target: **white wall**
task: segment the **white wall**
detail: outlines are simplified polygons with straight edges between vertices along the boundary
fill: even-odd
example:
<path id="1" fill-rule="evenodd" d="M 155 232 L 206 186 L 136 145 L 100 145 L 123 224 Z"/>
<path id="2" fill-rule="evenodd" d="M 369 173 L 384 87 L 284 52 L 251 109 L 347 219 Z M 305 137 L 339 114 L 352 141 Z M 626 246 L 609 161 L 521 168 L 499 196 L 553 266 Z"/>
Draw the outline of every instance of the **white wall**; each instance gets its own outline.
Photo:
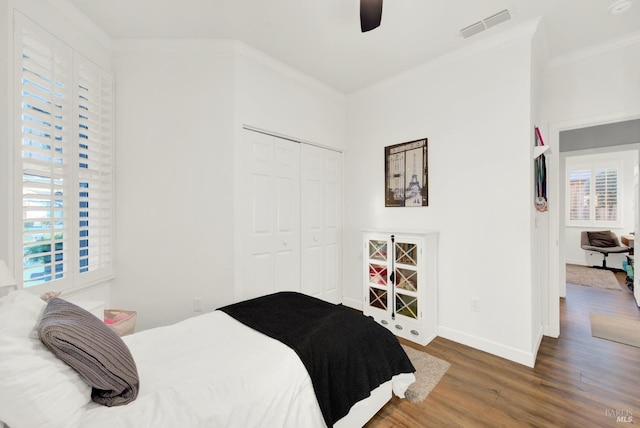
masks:
<path id="1" fill-rule="evenodd" d="M 194 314 L 193 298 L 202 298 L 203 310 L 207 311 L 233 300 L 233 231 L 233 83 L 234 75 L 233 48 L 221 42 L 155 40 L 125 41 L 115 43 L 113 59 L 116 83 L 117 140 L 116 153 L 116 275 L 112 289 L 112 301 L 119 307 L 138 311 L 138 330 L 174 322 Z"/>
<path id="2" fill-rule="evenodd" d="M 346 99 L 345 95 L 240 42 L 236 42 L 236 96 L 235 131 L 246 125 L 281 134 L 300 140 L 338 149 L 344 149 L 346 128 Z"/>
<path id="3" fill-rule="evenodd" d="M 581 247 L 581 231 L 586 230 L 612 230 L 619 237 L 634 230 L 635 225 L 634 208 L 634 166 L 638 159 L 638 150 L 624 150 L 624 145 L 616 148 L 606 147 L 608 148 L 564 152 L 561 156 L 561 165 L 566 165 L 562 161 L 569 162 L 578 155 L 580 162 L 601 161 L 621 161 L 623 174 L 619 182 L 622 200 L 621 224 L 617 227 L 594 227 L 590 228 L 571 226 L 566 226 L 564 231 L 565 247 L 564 255 L 566 263 L 590 266 L 594 265 L 601 266 L 603 257 L 600 253 L 584 251 Z M 622 261 L 626 259 L 626 254 L 610 254 L 607 258 L 607 266 L 618 269 L 622 269 Z M 563 200 L 567 200 L 566 187 L 564 186 L 559 190 L 566 193 Z M 560 177 L 566 177 L 566 168 L 561 167 L 561 171 L 565 171 Z M 566 208 L 563 215 L 566 219 Z"/>
<path id="4" fill-rule="evenodd" d="M 117 271 L 112 291 L 114 305 L 138 311 L 138 330 L 174 322 L 193 315 L 193 298 L 202 298 L 204 312 L 234 301 L 235 259 L 234 198 L 242 196 L 242 189 L 235 188 L 235 173 L 242 160 L 237 158 L 236 147 L 241 141 L 243 124 L 338 148 L 343 146 L 346 115 L 345 97 L 238 42 L 195 40 L 123 40 L 115 43 L 113 60 L 116 78 L 117 146 L 116 164 L 117 184 Z"/>
<path id="5" fill-rule="evenodd" d="M 640 111 L 640 80 L 638 76 L 640 72 L 640 35 L 617 43 L 583 51 L 550 64 L 545 77 L 545 100 L 543 113 L 549 123 L 567 129 L 584 126 L 581 122 L 585 121 L 591 124 L 606 123 L 633 117 Z"/>
<path id="6" fill-rule="evenodd" d="M 537 23 L 529 23 L 500 38 L 476 45 L 349 96 L 347 146 L 345 157 L 345 225 L 344 302 L 355 307 L 362 305 L 362 258 L 360 230 L 364 228 L 424 228 L 440 230 L 439 250 L 438 319 L 440 335 L 528 365 L 533 365 L 532 315 L 531 252 L 532 167 L 531 90 L 531 39 Z M 429 208 L 384 208 L 384 146 L 428 137 L 429 177 Z M 479 298 L 480 312 L 471 311 L 470 298 Z"/>
<path id="7" fill-rule="evenodd" d="M 544 331 L 544 322 L 548 318 L 547 313 L 548 275 L 549 219 L 548 211 L 539 212 L 532 203 L 531 208 L 530 228 L 532 245 L 531 250 L 531 295 L 530 299 L 531 313 L 531 345 L 532 353 L 536 356 Z M 531 118 L 530 129 L 542 126 L 541 115 L 542 84 L 544 77 L 544 69 L 548 61 L 548 50 L 546 34 L 543 21 L 541 19 L 532 40 L 531 65 Z M 531 200 L 536 196 L 535 164 L 530 161 L 530 178 Z M 535 136 L 530 141 L 531 146 L 535 145 Z"/>

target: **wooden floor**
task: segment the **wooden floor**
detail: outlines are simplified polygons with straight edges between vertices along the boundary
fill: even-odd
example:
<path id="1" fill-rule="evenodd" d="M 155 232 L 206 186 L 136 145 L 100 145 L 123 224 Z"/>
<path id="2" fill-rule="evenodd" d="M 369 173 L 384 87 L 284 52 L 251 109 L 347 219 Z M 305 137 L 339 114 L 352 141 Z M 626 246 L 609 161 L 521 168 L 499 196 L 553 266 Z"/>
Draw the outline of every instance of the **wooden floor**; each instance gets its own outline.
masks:
<path id="1" fill-rule="evenodd" d="M 640 312 L 629 289 L 623 285 L 621 292 L 567 284 L 567 298 L 561 301 L 561 335 L 558 339 L 543 337 L 534 369 L 438 337 L 424 348 L 414 344 L 409 344 L 451 363 L 451 368 L 423 403 L 415 404 L 395 397 L 367 424 L 366 428 L 412 427 L 604 427 L 640 425 L 640 348 L 591 337 L 589 311 L 640 319 Z M 620 274 L 619 281 L 624 284 L 624 274 Z"/>

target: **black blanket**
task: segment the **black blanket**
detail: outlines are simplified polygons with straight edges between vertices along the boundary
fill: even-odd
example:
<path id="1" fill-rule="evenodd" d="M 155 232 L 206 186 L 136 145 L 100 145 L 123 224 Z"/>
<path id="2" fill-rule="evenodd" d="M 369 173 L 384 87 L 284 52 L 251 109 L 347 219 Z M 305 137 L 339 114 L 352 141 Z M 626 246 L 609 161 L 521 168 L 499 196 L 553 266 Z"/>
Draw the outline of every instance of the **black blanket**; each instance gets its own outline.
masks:
<path id="1" fill-rule="evenodd" d="M 292 292 L 281 292 L 229 305 L 219 309 L 246 325 L 287 345 L 297 353 L 309 373 L 321 411 L 328 427 L 332 427 L 335 422 L 346 415 L 353 404 L 369 396 L 371 391 L 397 374 L 416 371 L 394 335 L 371 319 L 351 309 L 323 301 L 303 294 Z"/>

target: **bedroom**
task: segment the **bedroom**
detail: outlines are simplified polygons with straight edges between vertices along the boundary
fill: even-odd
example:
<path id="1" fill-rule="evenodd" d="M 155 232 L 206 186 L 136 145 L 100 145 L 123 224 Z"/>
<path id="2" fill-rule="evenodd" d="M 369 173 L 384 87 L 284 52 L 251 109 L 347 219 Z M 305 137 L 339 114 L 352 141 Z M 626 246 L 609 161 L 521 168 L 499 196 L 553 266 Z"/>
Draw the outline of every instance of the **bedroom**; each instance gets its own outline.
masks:
<path id="1" fill-rule="evenodd" d="M 172 323 L 193 315 L 193 298 L 201 298 L 205 311 L 233 301 L 236 276 L 234 250 L 234 198 L 241 190 L 226 185 L 237 171 L 235 151 L 244 124 L 332 147 L 344 151 L 344 193 L 342 297 L 346 306 L 361 306 L 361 229 L 368 227 L 425 227 L 440 230 L 438 301 L 438 327 L 441 336 L 532 367 L 542 335 L 558 336 L 557 291 L 546 284 L 560 284 L 558 248 L 551 244 L 558 238 L 556 211 L 538 215 L 532 208 L 532 126 L 539 123 L 551 147 L 557 146 L 558 131 L 591 123 L 613 122 L 640 116 L 640 89 L 637 84 L 639 42 L 637 36 L 565 57 L 544 70 L 538 48 L 544 41 L 544 28 L 535 21 L 491 34 L 453 54 L 422 65 L 370 87 L 345 95 L 240 42 L 212 40 L 112 40 L 102 29 L 88 23 L 66 2 L 2 2 L 1 19 L 8 23 L 14 6 L 64 34 L 69 21 L 90 36 L 78 39 L 76 48 L 113 71 L 116 78 L 116 276 L 108 283 L 74 293 L 138 311 L 140 329 Z M 430 208 L 384 210 L 380 167 L 383 146 L 429 137 L 430 175 Z M 13 210 L 7 178 L 10 165 L 6 145 L 2 145 L 2 210 L 0 214 L 0 258 L 15 262 Z M 2 33 L 0 56 L 7 58 L 9 30 Z M 9 106 L 0 105 L 4 136 Z M 480 312 L 470 311 L 469 300 L 478 298 Z M 54 15 L 71 17 L 61 24 L 52 19 Z M 9 99 L 7 85 L 1 85 L 2 99 Z M 0 71 L 3 82 L 9 81 L 7 68 Z M 550 172 L 550 182 L 559 182 Z"/>

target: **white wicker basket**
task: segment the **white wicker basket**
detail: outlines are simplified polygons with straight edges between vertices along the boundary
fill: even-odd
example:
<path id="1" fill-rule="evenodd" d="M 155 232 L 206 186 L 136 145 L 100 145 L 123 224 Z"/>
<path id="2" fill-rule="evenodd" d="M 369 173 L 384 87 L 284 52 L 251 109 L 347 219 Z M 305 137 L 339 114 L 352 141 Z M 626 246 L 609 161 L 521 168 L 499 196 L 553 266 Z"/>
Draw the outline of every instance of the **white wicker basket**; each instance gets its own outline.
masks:
<path id="1" fill-rule="evenodd" d="M 106 324 L 120 336 L 131 334 L 134 332 L 137 313 L 136 311 L 129 311 L 118 309 L 108 309 L 104 311 L 104 319 Z"/>

